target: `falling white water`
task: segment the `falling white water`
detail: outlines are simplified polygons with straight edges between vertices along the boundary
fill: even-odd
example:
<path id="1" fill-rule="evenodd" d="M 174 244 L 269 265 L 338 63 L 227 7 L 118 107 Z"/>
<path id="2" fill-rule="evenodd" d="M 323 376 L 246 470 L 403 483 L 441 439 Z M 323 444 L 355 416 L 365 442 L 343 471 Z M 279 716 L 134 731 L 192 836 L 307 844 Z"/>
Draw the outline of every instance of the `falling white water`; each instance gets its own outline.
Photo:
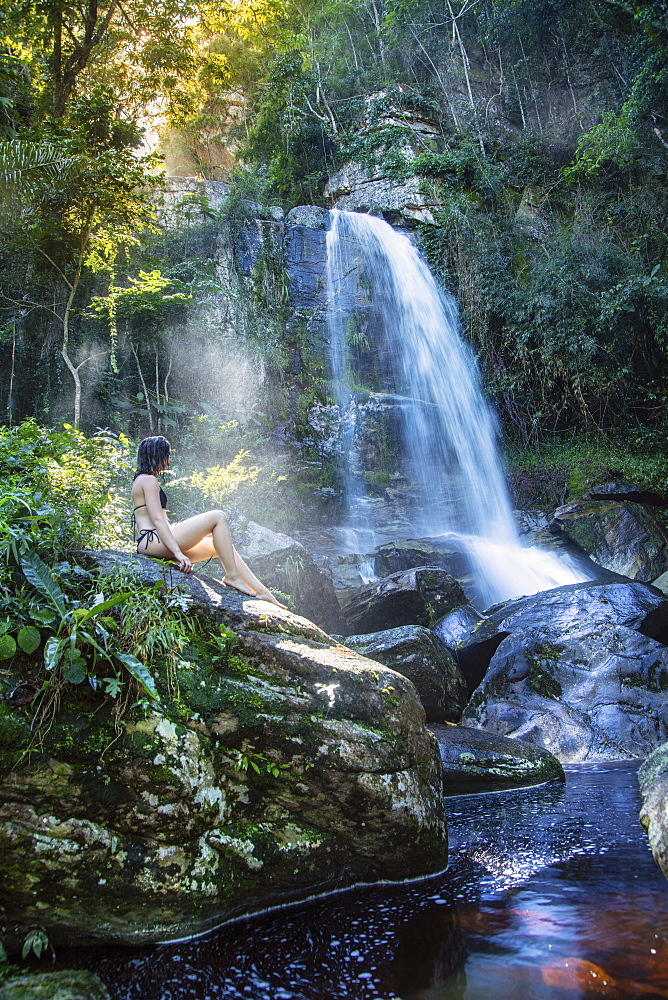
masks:
<path id="1" fill-rule="evenodd" d="M 344 485 L 352 524 L 372 534 L 377 527 L 373 516 L 374 504 L 365 503 L 366 493 L 355 450 L 355 408 L 352 404 L 351 339 L 373 351 L 379 388 L 394 395 L 401 418 L 403 471 L 411 486 L 411 537 L 446 535 L 457 540 L 470 558 L 478 599 L 483 605 L 585 579 L 586 573 L 549 552 L 521 547 L 496 444 L 496 421 L 484 397 L 474 359 L 460 336 L 456 302 L 439 289 L 427 266 L 409 239 L 375 216 L 334 211 L 328 237 L 328 319 L 333 375 L 344 420 L 343 447 L 347 455 Z"/>

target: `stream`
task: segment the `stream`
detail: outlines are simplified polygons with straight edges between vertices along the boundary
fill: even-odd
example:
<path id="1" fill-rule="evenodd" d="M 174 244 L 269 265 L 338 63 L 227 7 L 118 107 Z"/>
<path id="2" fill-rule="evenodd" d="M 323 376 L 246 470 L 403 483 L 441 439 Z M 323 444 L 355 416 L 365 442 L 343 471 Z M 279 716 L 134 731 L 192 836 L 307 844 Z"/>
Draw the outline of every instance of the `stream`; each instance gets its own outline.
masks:
<path id="1" fill-rule="evenodd" d="M 446 798 L 451 847 L 449 870 L 421 881 L 353 890 L 237 922 L 195 941 L 130 951 L 89 952 L 83 962 L 107 983 L 113 1000 L 218 1000 L 222 998 L 269 1000 L 566 1000 L 594 997 L 625 998 L 668 997 L 668 883 L 654 862 L 645 835 L 638 822 L 637 762 L 566 766 L 567 781 L 528 789 Z"/>

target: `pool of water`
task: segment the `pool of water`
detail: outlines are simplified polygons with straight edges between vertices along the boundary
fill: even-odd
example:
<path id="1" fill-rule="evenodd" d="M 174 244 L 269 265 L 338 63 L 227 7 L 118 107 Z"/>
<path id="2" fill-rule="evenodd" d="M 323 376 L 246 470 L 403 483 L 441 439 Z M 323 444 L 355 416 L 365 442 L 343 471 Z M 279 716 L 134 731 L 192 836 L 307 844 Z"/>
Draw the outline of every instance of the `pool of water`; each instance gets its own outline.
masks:
<path id="1" fill-rule="evenodd" d="M 637 817 L 640 804 L 634 763 L 568 766 L 566 785 L 552 784 L 532 789 L 446 799 L 451 841 L 451 863 L 446 873 L 418 882 L 354 891 L 242 921 L 195 941 L 134 951 L 90 953 L 84 963 L 108 983 L 113 1000 L 337 1000 L 573 1000 L 592 997 L 627 998 L 668 997 L 668 883 L 654 862 Z"/>

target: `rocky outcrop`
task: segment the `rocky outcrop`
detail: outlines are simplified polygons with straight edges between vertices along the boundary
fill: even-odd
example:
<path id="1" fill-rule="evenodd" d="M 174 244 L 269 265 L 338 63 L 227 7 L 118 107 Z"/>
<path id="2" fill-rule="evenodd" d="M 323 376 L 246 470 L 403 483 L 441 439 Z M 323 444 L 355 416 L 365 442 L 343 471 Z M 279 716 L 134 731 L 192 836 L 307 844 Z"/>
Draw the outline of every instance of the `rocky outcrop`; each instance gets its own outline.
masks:
<path id="1" fill-rule="evenodd" d="M 555 511 L 553 524 L 571 540 L 581 547 L 593 560 L 604 568 L 636 580 L 649 583 L 668 569 L 668 534 L 647 507 L 631 501 L 611 499 L 609 494 L 601 494 L 589 499 L 575 501 L 559 508 Z"/>
<path id="2" fill-rule="evenodd" d="M 401 573 L 395 573 L 376 583 L 360 588 L 341 609 L 347 626 L 346 634 L 362 634 L 410 625 L 426 626 L 455 607 L 468 603 L 465 594 L 456 580 L 445 571 L 432 567 L 421 567 Z"/>
<path id="3" fill-rule="evenodd" d="M 365 656 L 395 670 L 411 680 L 417 689 L 428 721 L 458 721 L 466 703 L 466 684 L 452 653 L 440 643 L 429 629 L 418 626 L 407 626 L 370 634 L 349 636 L 345 641 L 346 646 Z"/>
<path id="4" fill-rule="evenodd" d="M 666 877 L 668 877 L 668 744 L 663 744 L 655 749 L 641 765 L 638 774 L 642 802 L 640 821 L 647 833 L 654 858 Z"/>
<path id="5" fill-rule="evenodd" d="M 109 1000 L 109 992 L 98 976 L 83 970 L 65 970 L 60 971 L 13 977 L 0 985 L 0 1000 Z"/>
<path id="6" fill-rule="evenodd" d="M 343 621 L 331 578 L 318 567 L 305 547 L 294 539 L 284 534 L 272 531 L 252 522 L 248 522 L 238 539 L 237 548 L 257 577 L 271 589 L 276 589 L 292 597 L 299 614 L 315 623 L 329 633 L 339 634 L 343 628 Z"/>
<path id="7" fill-rule="evenodd" d="M 187 577 L 147 558 L 110 552 L 78 555 L 79 562 L 104 576 L 121 566 L 147 582 L 179 589 L 199 624 L 192 641 L 170 661 L 152 666 L 162 702 L 135 706 L 117 720 L 107 701 L 83 685 L 61 691 L 60 709 L 29 757 L 22 753 L 30 736 L 26 711 L 4 703 L 0 715 L 0 939 L 17 948 L 31 928 L 42 928 L 53 944 L 110 941 L 131 944 L 177 938 L 201 932 L 235 916 L 355 883 L 415 876 L 443 869 L 447 856 L 438 748 L 424 726 L 424 713 L 410 680 L 335 643 L 312 623 L 261 601 L 245 598 L 208 577 Z"/>
<path id="8" fill-rule="evenodd" d="M 461 725 L 431 725 L 430 728 L 438 740 L 443 767 L 444 794 L 449 795 L 470 794 L 478 792 L 535 785 L 554 780 L 565 780 L 563 768 L 557 759 L 546 750 L 533 744 L 500 736 Z"/>
<path id="9" fill-rule="evenodd" d="M 603 620 L 592 622 L 583 617 L 578 626 L 556 633 L 553 628 L 523 628 L 512 632 L 499 646 L 482 681 L 463 714 L 462 722 L 497 734 L 525 740 L 540 745 L 565 762 L 642 758 L 668 738 L 668 648 L 628 627 Z"/>
<path id="10" fill-rule="evenodd" d="M 465 677 L 483 676 L 492 656 L 504 638 L 520 630 L 536 629 L 547 635 L 558 637 L 578 632 L 583 623 L 607 624 L 611 627 L 619 625 L 636 630 L 663 643 L 668 641 L 668 602 L 661 593 L 641 583 L 589 581 L 560 587 L 499 605 L 489 610 L 482 620 L 476 623 L 468 635 L 460 637 L 455 648 L 458 661 Z M 446 628 L 448 619 L 439 624 Z"/>

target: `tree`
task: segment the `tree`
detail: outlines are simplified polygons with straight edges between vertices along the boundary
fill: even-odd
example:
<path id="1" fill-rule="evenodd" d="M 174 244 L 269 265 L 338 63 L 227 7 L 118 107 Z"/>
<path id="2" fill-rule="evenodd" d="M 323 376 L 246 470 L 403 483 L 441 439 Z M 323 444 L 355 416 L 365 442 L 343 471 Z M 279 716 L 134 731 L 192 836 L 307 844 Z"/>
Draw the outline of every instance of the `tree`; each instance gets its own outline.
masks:
<path id="1" fill-rule="evenodd" d="M 0 288 L 1 299 L 12 310 L 38 309 L 47 312 L 61 331 L 61 355 L 74 383 L 74 427 L 79 428 L 81 412 L 81 368 L 92 359 L 89 353 L 78 359 L 73 349 L 75 331 L 72 324 L 83 304 L 82 293 L 86 277 L 103 272 L 113 275 L 119 253 L 137 242 L 139 232 L 150 224 L 152 215 L 144 187 L 147 158 L 138 158 L 131 153 L 141 138 L 136 128 L 115 116 L 113 94 L 109 90 L 95 89 L 89 97 L 73 102 L 67 124 L 61 120 L 45 121 L 35 145 L 34 162 L 45 156 L 50 170 L 44 169 L 28 183 L 21 184 L 21 171 L 15 172 L 23 202 L 19 226 L 15 228 L 14 239 L 30 259 L 30 285 L 17 292 L 16 275 L 10 273 Z M 0 150 L 0 164 L 22 159 L 15 139 Z M 64 168 L 53 173 L 54 154 Z"/>

